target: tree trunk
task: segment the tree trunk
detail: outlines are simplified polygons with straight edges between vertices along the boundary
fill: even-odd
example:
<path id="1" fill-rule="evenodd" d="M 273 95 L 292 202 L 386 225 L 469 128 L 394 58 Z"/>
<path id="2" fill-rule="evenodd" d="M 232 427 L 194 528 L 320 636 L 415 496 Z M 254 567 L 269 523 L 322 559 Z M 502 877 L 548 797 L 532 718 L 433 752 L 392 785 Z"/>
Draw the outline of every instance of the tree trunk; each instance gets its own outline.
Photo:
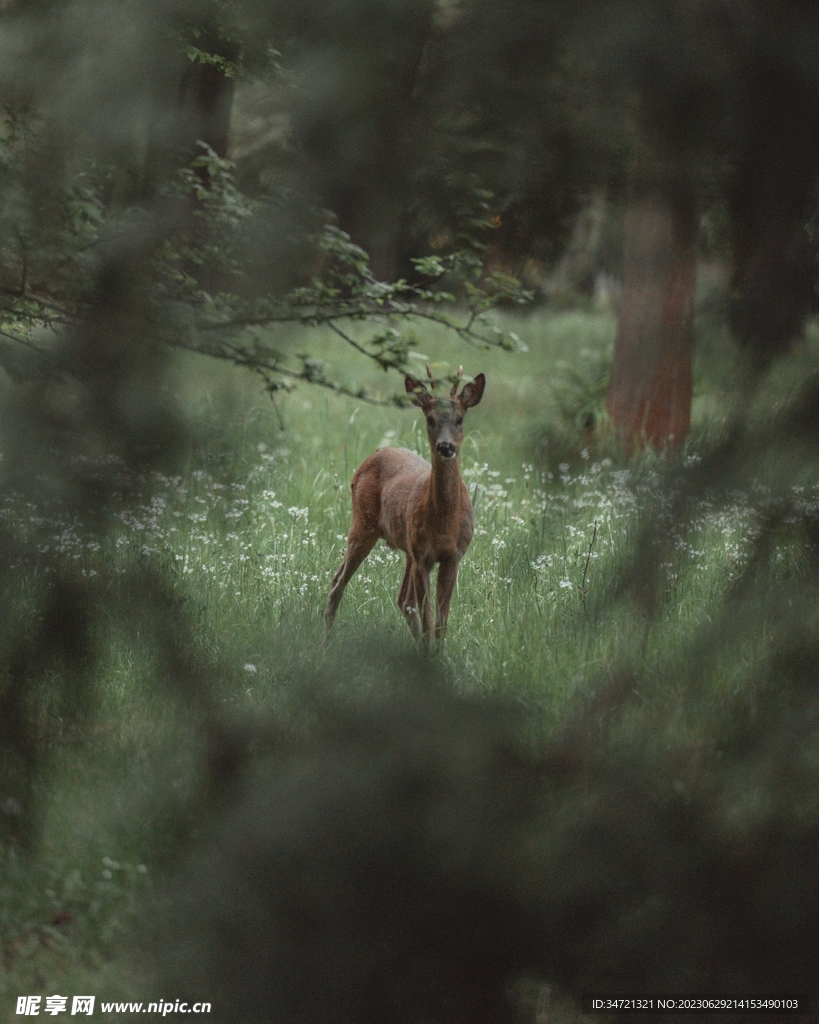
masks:
<path id="1" fill-rule="evenodd" d="M 659 449 L 681 447 L 689 431 L 692 391 L 693 326 L 697 227 L 696 208 L 692 198 L 682 192 L 656 188 L 634 199 L 626 213 L 624 228 L 624 286 L 606 407 L 616 430 L 629 446 L 650 445 Z"/>
<path id="2" fill-rule="evenodd" d="M 817 311 L 817 263 L 819 244 L 816 234 L 816 185 L 819 162 L 819 125 L 816 114 L 816 87 L 791 64 L 773 60 L 759 55 L 749 68 L 746 98 L 749 128 L 728 177 L 727 197 L 733 248 L 730 319 L 734 335 L 754 354 L 760 368 L 787 349 L 802 334 L 807 318 Z M 811 233 L 805 226 L 813 221 Z"/>

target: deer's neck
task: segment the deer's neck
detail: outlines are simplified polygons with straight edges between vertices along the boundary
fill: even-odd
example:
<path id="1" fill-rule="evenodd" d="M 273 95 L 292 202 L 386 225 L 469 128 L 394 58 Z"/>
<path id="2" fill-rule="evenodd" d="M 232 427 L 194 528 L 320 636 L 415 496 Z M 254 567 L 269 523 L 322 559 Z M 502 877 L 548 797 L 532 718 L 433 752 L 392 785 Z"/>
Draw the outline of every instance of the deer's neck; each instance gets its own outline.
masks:
<path id="1" fill-rule="evenodd" d="M 432 467 L 429 484 L 430 502 L 437 512 L 444 514 L 459 507 L 461 503 L 461 480 L 459 455 L 452 459 L 442 459 L 433 452 L 432 457 Z"/>

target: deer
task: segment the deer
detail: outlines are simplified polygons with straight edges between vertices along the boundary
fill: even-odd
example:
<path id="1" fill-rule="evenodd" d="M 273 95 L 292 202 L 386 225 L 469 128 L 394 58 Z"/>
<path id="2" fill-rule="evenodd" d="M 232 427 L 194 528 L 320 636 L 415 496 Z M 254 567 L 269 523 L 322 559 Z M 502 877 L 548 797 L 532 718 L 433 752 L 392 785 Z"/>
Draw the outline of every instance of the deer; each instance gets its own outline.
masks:
<path id="1" fill-rule="evenodd" d="M 408 375 L 404 385 L 413 402 L 425 415 L 432 463 L 404 448 L 383 447 L 367 458 L 352 477 L 352 523 L 347 540 L 345 558 L 333 578 L 325 613 L 325 624 L 328 634 L 347 584 L 379 539 L 406 554 L 405 570 L 397 602 L 414 636 L 428 648 L 433 635 L 438 642 L 445 637 L 451 599 L 462 559 L 475 533 L 472 505 L 460 471 L 460 450 L 464 435 L 465 412 L 480 402 L 485 388 L 485 375 L 480 373 L 457 394 L 457 379 L 447 397 L 434 396 L 435 382 L 427 366 L 430 388 Z M 438 564 L 434 621 L 430 590 L 430 571 Z"/>

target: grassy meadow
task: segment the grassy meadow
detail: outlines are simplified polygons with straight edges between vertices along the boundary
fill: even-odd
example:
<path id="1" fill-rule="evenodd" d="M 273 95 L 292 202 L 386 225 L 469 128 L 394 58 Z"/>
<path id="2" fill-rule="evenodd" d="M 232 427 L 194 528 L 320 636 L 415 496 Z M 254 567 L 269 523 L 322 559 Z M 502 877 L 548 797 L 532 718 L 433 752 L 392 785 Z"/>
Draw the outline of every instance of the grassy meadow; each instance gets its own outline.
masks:
<path id="1" fill-rule="evenodd" d="M 304 686 L 316 681 L 356 695 L 378 692 L 380 659 L 360 652 L 386 649 L 413 657 L 416 649 L 396 604 L 404 556 L 378 544 L 347 588 L 330 640 L 324 643 L 322 613 L 350 523 L 349 481 L 356 467 L 377 447 L 390 443 L 428 455 L 422 415 L 415 409 L 383 408 L 304 386 L 271 402 L 256 379 L 237 368 L 180 355 L 168 379 L 192 438 L 175 466 L 127 482 L 127 499 L 112 500 L 106 532 L 91 535 L 57 508 L 34 507 L 16 492 L 2 496 L 2 522 L 87 584 L 113 588 L 136 567 L 149 567 L 170 585 L 192 649 L 218 681 L 205 709 L 174 687 L 173 677 L 114 616 L 102 630 L 93 703 L 79 723 L 45 695 L 38 713 L 58 726 L 36 785 L 39 839 L 32 852 L 3 848 L 0 882 L 0 1017 L 12 1017 L 17 996 L 94 993 L 98 999 L 126 999 L 138 990 L 127 966 L 128 930 L 140 899 L 172 863 L 180 838 L 195 830 L 203 722 L 210 713 L 237 720 L 297 717 Z M 586 413 L 600 414 L 616 319 L 606 311 L 537 311 L 514 326 L 529 350 L 518 354 L 477 350 L 431 332 L 420 348 L 440 374 L 458 366 L 487 375 L 485 399 L 468 414 L 460 463 L 475 507 L 476 535 L 461 568 L 445 645 L 430 655 L 457 691 L 507 698 L 526 709 L 535 732 L 549 736 L 570 718 L 585 696 L 629 664 L 645 682 L 632 708 L 633 720 L 652 721 L 657 745 L 689 744 L 707 736 L 715 717 L 753 701 L 743 680 L 768 651 L 765 630 L 740 635 L 692 700 L 675 682 L 674 668 L 691 650 L 748 558 L 767 493 L 765 480 L 750 481 L 726 502 L 703 503 L 686 531 L 669 518 L 674 554 L 666 564 L 661 606 L 652 620 L 632 601 L 615 599 L 611 583 L 632 552 L 643 518 L 667 513 L 664 458 L 645 454 L 629 460 L 611 443 L 583 431 Z M 717 328 L 702 326 L 692 436 L 679 473 L 691 471 L 729 417 L 738 358 Z M 379 375 L 319 332 L 287 341 L 328 360 L 344 383 L 389 395 L 401 382 Z M 789 397 L 819 348 L 815 330 L 789 362 L 770 376 L 754 414 L 763 419 Z M 28 593 L 49 585 L 21 568 L 11 576 L 24 615 Z M 784 546 L 771 556 L 784 573 L 800 574 L 799 557 Z M 805 503 L 818 499 L 813 481 L 800 481 Z M 14 794 L 0 794 L 7 814 L 15 814 Z"/>

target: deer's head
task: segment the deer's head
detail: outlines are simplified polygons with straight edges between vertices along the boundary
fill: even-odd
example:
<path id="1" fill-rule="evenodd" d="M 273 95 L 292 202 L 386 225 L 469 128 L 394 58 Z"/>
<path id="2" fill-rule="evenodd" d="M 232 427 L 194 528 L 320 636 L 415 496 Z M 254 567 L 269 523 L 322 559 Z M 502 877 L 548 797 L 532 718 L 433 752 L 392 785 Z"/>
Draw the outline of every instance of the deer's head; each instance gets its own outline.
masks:
<path id="1" fill-rule="evenodd" d="M 421 408 L 425 415 L 429 440 L 432 452 L 445 460 L 456 459 L 464 436 L 463 423 L 466 411 L 480 402 L 485 386 L 485 376 L 481 373 L 471 382 L 466 384 L 459 395 L 456 382 L 447 396 L 435 396 L 432 391 L 433 383 L 429 389 L 421 382 L 409 376 L 405 379 L 406 391 L 412 395 L 412 402 Z"/>

